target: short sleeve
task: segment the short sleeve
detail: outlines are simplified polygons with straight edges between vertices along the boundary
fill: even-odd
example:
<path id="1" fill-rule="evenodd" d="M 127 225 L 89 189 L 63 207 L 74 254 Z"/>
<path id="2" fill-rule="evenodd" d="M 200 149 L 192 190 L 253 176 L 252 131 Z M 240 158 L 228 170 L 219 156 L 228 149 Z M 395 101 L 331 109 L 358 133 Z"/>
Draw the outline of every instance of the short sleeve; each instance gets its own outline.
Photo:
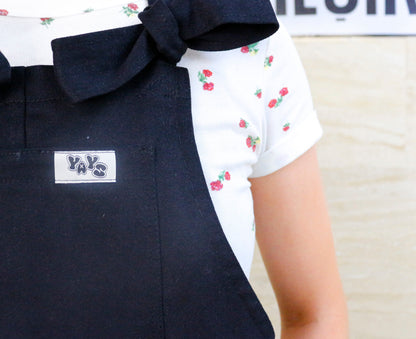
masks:
<path id="1" fill-rule="evenodd" d="M 264 99 L 264 115 L 262 131 L 263 139 L 257 162 L 253 166 L 253 171 L 249 178 L 265 176 L 289 164 L 313 146 L 322 137 L 322 129 L 314 109 L 311 93 L 304 69 L 292 40 L 284 26 L 282 24 L 277 33 L 268 39 L 268 45 L 265 56 L 264 65 L 263 95 Z"/>

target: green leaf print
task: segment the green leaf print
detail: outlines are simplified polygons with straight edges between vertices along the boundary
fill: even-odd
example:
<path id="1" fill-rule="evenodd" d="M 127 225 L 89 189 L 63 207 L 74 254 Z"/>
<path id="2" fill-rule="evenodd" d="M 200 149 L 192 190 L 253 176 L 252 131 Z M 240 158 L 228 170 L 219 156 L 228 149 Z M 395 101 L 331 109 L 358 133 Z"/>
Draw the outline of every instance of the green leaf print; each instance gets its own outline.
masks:
<path id="1" fill-rule="evenodd" d="M 138 14 L 138 5 L 134 3 L 130 3 L 126 6 L 123 6 L 123 11 L 128 17 L 133 16 Z"/>
<path id="2" fill-rule="evenodd" d="M 41 25 L 45 25 L 43 26 L 48 27 L 52 22 L 53 20 L 54 22 L 54 18 L 40 18 L 41 22 Z"/>

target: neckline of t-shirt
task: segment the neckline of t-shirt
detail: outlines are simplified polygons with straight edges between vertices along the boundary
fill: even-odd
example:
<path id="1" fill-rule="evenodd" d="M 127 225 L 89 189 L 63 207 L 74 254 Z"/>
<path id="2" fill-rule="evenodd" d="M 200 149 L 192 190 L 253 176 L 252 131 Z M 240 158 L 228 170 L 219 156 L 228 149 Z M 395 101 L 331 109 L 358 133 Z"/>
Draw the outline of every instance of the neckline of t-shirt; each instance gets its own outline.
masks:
<path id="1" fill-rule="evenodd" d="M 45 0 L 36 0 L 32 1 L 28 0 L 0 0 L 0 16 L 35 18 L 54 18 L 74 15 L 120 6 L 120 9 L 126 11 L 130 11 L 134 14 L 147 5 L 148 1 L 144 0 L 123 1 L 119 0 Z"/>

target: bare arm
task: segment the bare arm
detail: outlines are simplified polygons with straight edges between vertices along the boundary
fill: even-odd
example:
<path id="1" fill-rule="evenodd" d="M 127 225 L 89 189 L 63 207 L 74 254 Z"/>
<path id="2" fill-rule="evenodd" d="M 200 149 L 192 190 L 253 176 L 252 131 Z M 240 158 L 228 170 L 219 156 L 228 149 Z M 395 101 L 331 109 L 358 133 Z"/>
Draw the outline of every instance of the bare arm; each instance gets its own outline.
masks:
<path id="1" fill-rule="evenodd" d="M 256 223 L 256 236 L 262 256 L 278 302 L 282 324 L 282 339 L 297 338 L 305 338 L 309 339 L 320 338 L 343 339 L 348 338 L 348 324 L 346 303 L 338 271 L 332 234 L 319 172 L 315 146 L 298 159 L 285 167 L 265 177 L 251 179 Z"/>

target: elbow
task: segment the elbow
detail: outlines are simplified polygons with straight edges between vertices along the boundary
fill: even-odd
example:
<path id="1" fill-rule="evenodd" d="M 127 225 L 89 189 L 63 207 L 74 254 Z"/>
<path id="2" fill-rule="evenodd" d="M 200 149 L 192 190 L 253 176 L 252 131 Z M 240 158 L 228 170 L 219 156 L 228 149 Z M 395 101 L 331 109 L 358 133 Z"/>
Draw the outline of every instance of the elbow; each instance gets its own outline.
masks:
<path id="1" fill-rule="evenodd" d="M 348 339 L 349 337 L 348 312 L 346 302 L 344 298 L 340 298 L 337 302 L 327 303 L 319 307 L 315 307 L 313 312 L 310 307 L 307 311 L 293 311 L 288 314 L 281 314 L 281 339 L 290 339 L 305 338 L 312 339 L 317 338 L 322 339 Z"/>

